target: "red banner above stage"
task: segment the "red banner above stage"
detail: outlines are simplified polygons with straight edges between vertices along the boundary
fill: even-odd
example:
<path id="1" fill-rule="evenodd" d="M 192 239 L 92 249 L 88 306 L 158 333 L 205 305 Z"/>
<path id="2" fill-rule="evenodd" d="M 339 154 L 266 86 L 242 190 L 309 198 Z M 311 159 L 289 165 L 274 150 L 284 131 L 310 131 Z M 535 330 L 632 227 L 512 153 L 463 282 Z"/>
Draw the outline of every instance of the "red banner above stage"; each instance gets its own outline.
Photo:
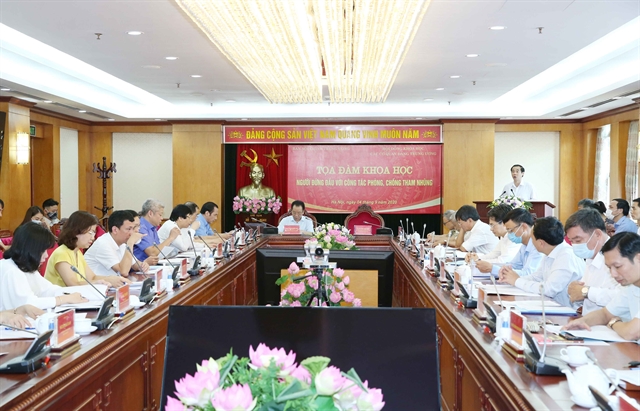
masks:
<path id="1" fill-rule="evenodd" d="M 362 203 L 368 203 L 377 213 L 414 213 L 439 214 L 441 206 L 441 165 L 442 145 L 290 145 L 288 149 L 288 208 L 295 199 L 303 200 L 309 213 L 351 213 Z"/>
<path id="2" fill-rule="evenodd" d="M 266 143 L 295 144 L 299 143 L 310 144 L 362 143 L 375 144 L 387 143 L 392 144 L 407 144 L 442 143 L 442 131 L 440 125 L 335 125 L 328 126 L 319 125 L 293 126 L 224 126 L 224 144 L 239 144 L 246 143 L 257 144 Z"/>

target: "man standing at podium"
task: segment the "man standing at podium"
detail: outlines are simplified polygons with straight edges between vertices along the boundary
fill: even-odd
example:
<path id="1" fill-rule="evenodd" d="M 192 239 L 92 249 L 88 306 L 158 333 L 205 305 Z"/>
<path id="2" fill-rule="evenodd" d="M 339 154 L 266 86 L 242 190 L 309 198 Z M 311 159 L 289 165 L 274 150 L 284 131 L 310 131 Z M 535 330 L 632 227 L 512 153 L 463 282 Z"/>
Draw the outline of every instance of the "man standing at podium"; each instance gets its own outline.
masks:
<path id="1" fill-rule="evenodd" d="M 528 201 L 534 200 L 534 191 L 533 186 L 529 183 L 523 181 L 525 170 L 523 166 L 518 164 L 516 164 L 511 167 L 511 173 L 513 180 L 513 182 L 506 184 L 503 189 L 501 196 L 506 195 L 514 195 L 519 198 L 523 200 Z"/>

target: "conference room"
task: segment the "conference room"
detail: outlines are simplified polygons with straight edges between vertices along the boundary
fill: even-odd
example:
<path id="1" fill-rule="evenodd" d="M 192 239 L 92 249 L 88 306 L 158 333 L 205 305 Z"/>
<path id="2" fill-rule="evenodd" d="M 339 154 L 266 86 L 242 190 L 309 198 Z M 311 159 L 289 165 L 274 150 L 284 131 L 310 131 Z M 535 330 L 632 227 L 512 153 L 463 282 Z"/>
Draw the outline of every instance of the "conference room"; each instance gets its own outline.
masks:
<path id="1" fill-rule="evenodd" d="M 227 409 L 221 401 L 239 389 L 244 393 L 242 409 L 283 409 L 291 393 L 299 410 L 325 400 L 337 409 L 445 410 L 584 409 L 638 402 L 639 321 L 633 303 L 640 252 L 634 251 L 639 233 L 640 8 L 638 2 L 530 1 L 455 2 L 184 0 L 82 2 L 0 2 L 0 288 L 0 407 L 4 409 L 194 409 L 180 381 L 212 375 L 216 389 L 202 393 L 213 410 Z M 281 369 L 276 391 L 261 396 L 256 376 L 268 372 L 270 364 Z M 322 378 L 339 370 L 333 381 L 340 386 L 324 390 Z M 319 356 L 332 359 L 316 368 L 306 360 Z M 255 353 L 275 356 L 260 365 Z M 238 383 L 236 372 L 255 377 Z"/>

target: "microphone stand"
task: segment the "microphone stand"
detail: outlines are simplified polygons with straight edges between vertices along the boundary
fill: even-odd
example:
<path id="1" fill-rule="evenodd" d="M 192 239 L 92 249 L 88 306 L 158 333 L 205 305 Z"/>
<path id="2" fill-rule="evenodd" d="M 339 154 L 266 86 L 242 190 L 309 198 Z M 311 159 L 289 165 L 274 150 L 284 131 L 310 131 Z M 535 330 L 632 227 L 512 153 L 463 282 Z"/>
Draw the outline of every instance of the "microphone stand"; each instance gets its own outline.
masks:
<path id="1" fill-rule="evenodd" d="M 138 266 L 138 267 L 142 273 L 142 266 L 141 263 L 134 254 L 132 250 L 127 246 L 126 245 L 126 250 L 131 254 L 133 259 Z M 143 273 L 145 276 L 146 274 L 143 271 Z"/>
<path id="2" fill-rule="evenodd" d="M 189 238 L 192 245 L 193 250 L 195 258 L 194 261 L 192 268 L 187 272 L 192 276 L 194 276 L 199 274 L 200 261 L 201 258 L 197 254 L 193 240 L 191 231 L 188 231 Z"/>
<path id="3" fill-rule="evenodd" d="M 174 278 L 174 274 L 177 274 L 179 267 L 173 264 L 166 256 L 154 241 L 153 245 L 159 252 L 162 256 L 168 263 L 172 268 L 173 269 L 172 278 Z"/>
<path id="4" fill-rule="evenodd" d="M 209 250 L 211 253 L 211 257 L 214 261 L 214 266 L 215 264 L 215 252 L 206 242 L 202 237 L 203 236 L 198 235 L 197 236 L 204 244 Z"/>
<path id="5" fill-rule="evenodd" d="M 213 232 L 219 237 L 222 242 L 224 248 L 223 249 L 223 258 L 227 259 L 227 258 L 231 257 L 229 255 L 228 246 L 228 242 L 222 238 L 220 234 L 214 228 Z"/>
<path id="6" fill-rule="evenodd" d="M 105 299 L 107 298 L 107 296 L 99 290 L 82 274 L 79 271 L 75 266 L 71 265 L 71 270 L 82 277 L 93 289 Z"/>
<path id="7" fill-rule="evenodd" d="M 543 335 L 543 344 L 542 353 L 538 355 L 538 349 L 537 344 L 529 334 L 527 337 L 527 341 L 530 346 L 530 351 L 525 353 L 525 368 L 537 375 L 563 375 L 561 370 L 568 367 L 565 362 L 555 358 L 545 358 L 546 355 L 547 341 L 546 318 L 544 300 L 544 285 L 542 282 L 539 287 L 542 307 Z M 527 333 L 529 331 L 522 331 Z"/>

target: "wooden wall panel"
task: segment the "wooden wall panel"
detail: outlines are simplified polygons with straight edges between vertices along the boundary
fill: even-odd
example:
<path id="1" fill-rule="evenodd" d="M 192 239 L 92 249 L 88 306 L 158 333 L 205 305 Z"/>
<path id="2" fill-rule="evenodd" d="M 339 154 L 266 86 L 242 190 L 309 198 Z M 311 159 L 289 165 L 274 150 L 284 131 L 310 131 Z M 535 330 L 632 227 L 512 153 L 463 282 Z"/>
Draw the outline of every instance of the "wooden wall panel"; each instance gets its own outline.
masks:
<path id="1" fill-rule="evenodd" d="M 30 122 L 29 117 L 30 108 L 7 102 L 0 102 L 0 111 L 7 112 L 4 143 L 2 167 L 0 174 L 0 198 L 4 200 L 5 205 L 3 216 L 0 220 L 0 228 L 13 230 L 21 223 L 27 208 L 31 207 L 31 172 L 30 165 L 16 165 L 15 150 L 17 142 L 17 132 L 24 132 L 29 133 Z"/>
<path id="2" fill-rule="evenodd" d="M 223 162 L 222 127 L 218 124 L 174 124 L 173 129 L 173 197 L 174 205 L 188 201 L 193 201 L 199 205 L 211 200 L 222 207 L 223 184 Z M 221 229 L 222 214 L 226 211 L 221 208 L 218 220 L 213 226 L 217 230 Z"/>
<path id="3" fill-rule="evenodd" d="M 445 123 L 443 127 L 443 210 L 453 209 L 457 210 L 461 206 L 466 204 L 473 205 L 473 200 L 493 200 L 494 149 L 495 123 Z"/>
<path id="4" fill-rule="evenodd" d="M 52 153 L 53 153 L 53 127 L 50 125 L 42 125 L 38 124 L 37 131 L 41 134 L 41 138 L 31 138 L 32 156 L 31 154 L 32 161 L 31 165 L 32 171 L 32 204 L 41 206 L 44 200 L 50 198 L 54 198 L 54 165 Z"/>

